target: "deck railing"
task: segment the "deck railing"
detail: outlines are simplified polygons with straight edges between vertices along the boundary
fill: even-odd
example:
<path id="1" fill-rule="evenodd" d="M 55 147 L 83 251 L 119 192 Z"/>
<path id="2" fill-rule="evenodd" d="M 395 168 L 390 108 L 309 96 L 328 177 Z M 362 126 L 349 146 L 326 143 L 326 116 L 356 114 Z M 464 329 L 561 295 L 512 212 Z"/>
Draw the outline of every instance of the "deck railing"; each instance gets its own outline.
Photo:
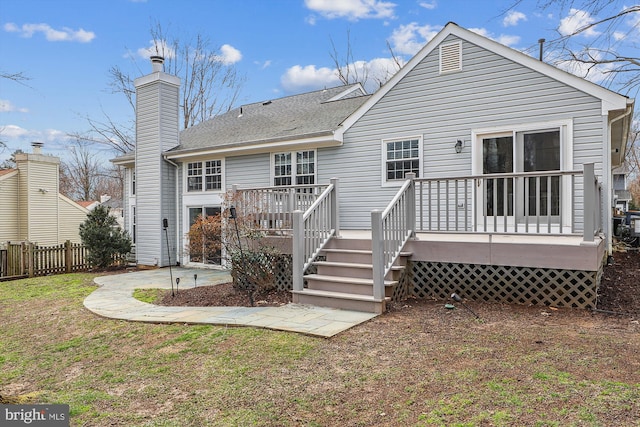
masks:
<path id="1" fill-rule="evenodd" d="M 415 235 L 415 228 L 416 218 L 414 182 L 415 174 L 409 173 L 403 185 L 384 211 L 375 210 L 371 212 L 372 235 L 373 295 L 375 300 L 382 300 L 385 294 L 384 279 L 394 264 L 407 240 Z"/>
<path id="2" fill-rule="evenodd" d="M 469 232 L 555 234 L 583 234 L 586 241 L 602 230 L 601 209 L 601 187 L 594 174 L 593 164 L 585 164 L 583 171 L 562 171 L 491 174 L 445 178 L 423 178 L 415 180 L 416 196 L 416 230 L 423 232 Z"/>
<path id="3" fill-rule="evenodd" d="M 276 187 L 264 187 L 245 189 L 239 189 L 237 185 L 232 186 L 235 207 L 254 222 L 257 227 L 266 230 L 290 230 L 292 226 L 292 212 L 299 210 L 305 211 L 317 200 L 327 187 L 326 185 L 300 185 Z"/>
<path id="4" fill-rule="evenodd" d="M 339 220 L 338 179 L 334 178 L 312 205 L 304 211 L 296 209 L 293 213 L 293 246 L 292 250 L 293 272 L 293 289 L 301 291 L 303 287 L 303 274 L 332 236 L 339 235 Z"/>

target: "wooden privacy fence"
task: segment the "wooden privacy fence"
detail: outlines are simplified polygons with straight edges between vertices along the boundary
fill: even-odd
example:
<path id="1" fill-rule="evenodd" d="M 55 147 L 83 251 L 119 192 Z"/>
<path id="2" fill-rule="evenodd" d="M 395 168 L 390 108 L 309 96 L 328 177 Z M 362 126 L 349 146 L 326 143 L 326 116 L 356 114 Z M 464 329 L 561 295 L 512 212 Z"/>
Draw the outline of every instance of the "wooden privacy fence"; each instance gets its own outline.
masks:
<path id="1" fill-rule="evenodd" d="M 29 242 L 23 242 L 17 243 L 7 242 L 4 249 L 0 249 L 0 280 L 68 273 L 88 270 L 92 267 L 87 260 L 87 248 L 83 245 L 67 241 L 63 244 L 51 246 L 39 246 Z M 120 264 L 121 260 L 114 260 L 114 264 Z"/>

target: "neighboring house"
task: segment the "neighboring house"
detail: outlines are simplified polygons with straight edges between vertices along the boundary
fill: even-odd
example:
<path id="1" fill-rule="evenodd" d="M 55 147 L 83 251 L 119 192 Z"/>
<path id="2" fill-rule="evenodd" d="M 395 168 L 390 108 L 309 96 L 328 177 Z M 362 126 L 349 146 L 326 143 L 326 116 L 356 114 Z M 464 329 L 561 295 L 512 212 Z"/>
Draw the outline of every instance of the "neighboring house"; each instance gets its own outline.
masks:
<path id="1" fill-rule="evenodd" d="M 185 264 L 191 262 L 183 250 L 189 226 L 199 214 L 213 215 L 221 211 L 225 192 L 234 188 L 242 200 L 259 198 L 261 205 L 254 213 L 266 228 L 278 225 L 292 229 L 294 302 L 383 311 L 386 296 L 410 293 L 445 298 L 453 292 L 483 300 L 593 307 L 605 257 L 611 250 L 612 168 L 622 163 L 634 101 L 450 23 L 376 93 L 366 97 L 360 85 L 346 86 L 245 105 L 179 133 L 179 79 L 162 72 L 162 58 L 152 57 L 153 73 L 136 80 L 137 151 L 113 161 L 127 168 L 124 203 L 125 225 L 136 238 L 138 264 L 168 266 L 168 253 Z M 309 265 L 316 265 L 319 274 L 302 276 Z M 415 174 L 415 180 L 404 180 L 408 173 Z M 168 229 L 162 227 L 162 219 L 168 219 Z"/>
<path id="2" fill-rule="evenodd" d="M 79 225 L 86 220 L 88 210 L 59 193 L 59 169 L 60 159 L 54 156 L 42 154 L 40 143 L 33 143 L 33 153 L 17 153 L 15 157 L 17 168 L 0 171 L 0 242 L 15 241 L 29 241 L 43 246 L 63 243 L 67 240 L 80 244 Z"/>
<path id="3" fill-rule="evenodd" d="M 627 183 L 628 169 L 627 164 L 624 163 L 613 170 L 613 182 L 614 200 L 616 209 L 621 212 L 626 212 L 629 208 L 629 204 L 632 199 L 631 193 L 628 189 Z"/>
<path id="4" fill-rule="evenodd" d="M 76 203 L 90 211 L 94 210 L 98 206 L 102 205 L 109 208 L 109 214 L 116 219 L 118 226 L 122 229 L 124 229 L 124 222 L 122 204 L 122 199 L 115 199 L 108 195 L 101 195 L 99 201 L 77 201 Z"/>

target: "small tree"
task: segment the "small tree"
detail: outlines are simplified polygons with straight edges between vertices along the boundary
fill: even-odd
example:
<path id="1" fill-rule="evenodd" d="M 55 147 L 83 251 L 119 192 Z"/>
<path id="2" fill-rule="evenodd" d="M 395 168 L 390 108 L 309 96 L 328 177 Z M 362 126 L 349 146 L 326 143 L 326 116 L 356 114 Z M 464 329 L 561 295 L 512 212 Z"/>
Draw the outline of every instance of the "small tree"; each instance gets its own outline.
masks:
<path id="1" fill-rule="evenodd" d="M 109 267 L 113 263 L 114 259 L 123 259 L 126 254 L 130 252 L 131 248 L 131 241 L 127 232 L 119 229 L 115 218 L 109 214 L 110 208 L 100 205 L 89 213 L 85 222 L 80 225 L 79 231 L 82 242 L 88 249 L 88 260 L 94 267 L 101 268 Z"/>

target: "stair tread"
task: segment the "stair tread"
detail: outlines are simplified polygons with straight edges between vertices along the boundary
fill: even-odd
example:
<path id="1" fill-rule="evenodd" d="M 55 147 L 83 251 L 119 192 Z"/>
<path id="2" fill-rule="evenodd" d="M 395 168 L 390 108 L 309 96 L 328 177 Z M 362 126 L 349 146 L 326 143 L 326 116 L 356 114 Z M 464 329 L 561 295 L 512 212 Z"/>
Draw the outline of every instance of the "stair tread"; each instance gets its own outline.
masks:
<path id="1" fill-rule="evenodd" d="M 332 248 L 326 248 L 321 250 L 323 251 L 321 252 L 336 253 L 357 254 L 367 255 L 371 255 L 373 251 L 369 250 L 348 249 Z"/>
<path id="2" fill-rule="evenodd" d="M 308 289 L 306 288 L 302 290 L 293 290 L 292 293 L 302 295 L 321 296 L 333 298 L 345 299 L 352 300 L 365 301 L 378 302 L 383 300 L 390 301 L 390 297 L 385 297 L 381 300 L 375 299 L 373 295 L 366 295 L 349 293 Z"/>
<path id="3" fill-rule="evenodd" d="M 372 264 L 353 263 L 343 262 L 321 261 L 316 261 L 312 263 L 312 265 L 321 266 L 345 267 L 357 268 L 361 268 L 365 269 L 366 268 L 371 269 L 373 268 Z"/>
<path id="4" fill-rule="evenodd" d="M 369 285 L 373 285 L 373 279 L 355 278 L 349 277 L 335 276 L 315 274 L 304 275 L 304 279 L 310 279 L 322 281 L 326 281 L 342 283 L 356 284 Z M 385 280 L 384 282 L 385 286 L 395 286 L 399 282 L 390 280 Z"/>

